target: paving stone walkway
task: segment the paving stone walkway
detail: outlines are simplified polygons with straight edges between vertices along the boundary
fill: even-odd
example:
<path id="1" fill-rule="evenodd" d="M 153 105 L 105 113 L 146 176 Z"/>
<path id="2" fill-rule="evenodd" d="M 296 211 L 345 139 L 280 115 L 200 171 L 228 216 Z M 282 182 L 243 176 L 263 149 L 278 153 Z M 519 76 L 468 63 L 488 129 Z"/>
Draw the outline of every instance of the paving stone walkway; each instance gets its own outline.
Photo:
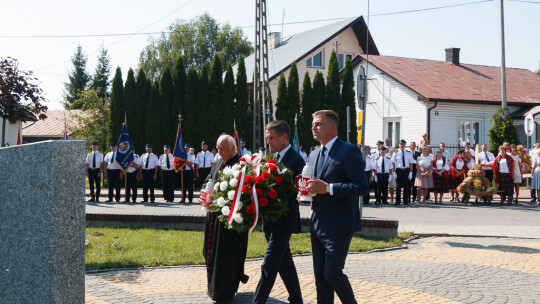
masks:
<path id="1" fill-rule="evenodd" d="M 501 238 L 485 237 L 481 238 L 461 237 L 434 237 L 414 240 L 408 244 L 406 249 L 358 254 L 349 254 L 345 269 L 350 280 L 359 303 L 540 303 L 540 239 Z M 206 268 L 198 266 L 127 270 L 86 274 L 86 303 L 213 303 L 206 295 Z M 294 258 L 299 276 L 305 303 L 316 303 L 316 297 L 311 256 L 298 256 Z M 250 278 L 247 284 L 240 286 L 235 303 L 252 303 L 253 294 L 260 276 L 260 259 L 246 261 L 246 271 Z M 287 303 L 287 291 L 278 277 L 268 303 Z"/>

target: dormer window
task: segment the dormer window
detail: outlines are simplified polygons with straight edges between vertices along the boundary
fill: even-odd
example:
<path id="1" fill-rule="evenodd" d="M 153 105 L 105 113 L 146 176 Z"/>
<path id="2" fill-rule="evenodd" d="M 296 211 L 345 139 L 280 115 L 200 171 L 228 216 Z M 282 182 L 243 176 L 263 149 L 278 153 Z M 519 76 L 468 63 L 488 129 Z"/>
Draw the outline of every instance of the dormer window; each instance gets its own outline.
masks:
<path id="1" fill-rule="evenodd" d="M 320 51 L 312 57 L 308 59 L 306 63 L 307 67 L 323 68 L 323 53 L 324 52 Z"/>

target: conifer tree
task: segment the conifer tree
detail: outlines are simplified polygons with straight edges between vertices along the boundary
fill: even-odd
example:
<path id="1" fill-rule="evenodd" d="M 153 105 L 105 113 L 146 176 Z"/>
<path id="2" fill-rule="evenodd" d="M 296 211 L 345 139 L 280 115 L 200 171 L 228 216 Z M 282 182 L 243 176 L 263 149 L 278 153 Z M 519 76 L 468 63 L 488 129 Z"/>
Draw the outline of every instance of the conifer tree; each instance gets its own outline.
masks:
<path id="1" fill-rule="evenodd" d="M 340 127 L 338 131 L 340 137 L 345 141 L 347 137 L 346 129 L 347 131 L 346 120 L 346 108 L 349 107 L 350 109 L 349 115 L 350 120 L 349 133 L 350 139 L 350 143 L 355 144 L 357 143 L 357 124 L 356 120 L 357 116 L 356 111 L 353 71 L 350 58 L 347 58 L 343 72 L 343 81 L 341 97 L 341 104 L 342 112 L 344 113 L 343 118 L 343 123 L 340 123 Z"/>
<path id="2" fill-rule="evenodd" d="M 239 60 L 238 65 L 236 79 L 236 90 L 235 94 L 236 98 L 235 111 L 235 120 L 238 133 L 240 137 L 245 139 L 249 142 L 253 141 L 252 140 L 252 115 L 249 109 L 250 96 L 248 96 L 247 77 L 244 58 L 242 55 Z"/>
<path id="3" fill-rule="evenodd" d="M 235 88 L 234 77 L 231 63 L 229 63 L 227 67 L 224 81 L 223 90 L 223 106 L 221 110 L 223 119 L 222 120 L 222 131 L 228 134 L 232 134 L 235 113 L 234 108 Z"/>
<path id="4" fill-rule="evenodd" d="M 125 111 L 124 90 L 121 70 L 118 66 L 113 80 L 110 98 L 110 108 L 109 131 L 107 137 L 110 143 L 116 143 L 120 135 L 125 116 Z"/>
<path id="5" fill-rule="evenodd" d="M 324 109 L 328 109 L 325 105 L 326 88 L 323 75 L 320 71 L 316 71 L 316 73 L 313 82 L 313 96 L 314 104 L 313 102 L 314 108 L 314 112 L 320 110 Z"/>
<path id="6" fill-rule="evenodd" d="M 287 122 L 292 130 L 290 135 L 292 141 L 293 137 L 293 133 L 295 126 L 294 120 L 295 116 L 300 117 L 300 113 L 299 78 L 298 72 L 295 61 L 290 66 L 288 81 L 287 90 L 287 97 L 289 105 L 289 113 Z"/>
<path id="7" fill-rule="evenodd" d="M 167 66 L 164 70 L 160 80 L 159 87 L 159 93 L 161 101 L 160 116 L 161 128 L 163 144 L 172 145 L 175 139 L 176 133 L 177 121 L 173 122 L 171 113 L 172 111 L 174 95 L 171 69 Z M 161 150 L 164 147 L 160 147 Z"/>
<path id="8" fill-rule="evenodd" d="M 176 135 L 177 126 L 178 122 L 178 116 L 181 112 L 183 114 L 185 104 L 186 78 L 186 73 L 183 58 L 179 56 L 174 67 L 174 75 L 173 79 L 174 85 L 174 95 L 172 116 L 171 119 L 174 126 L 174 134 Z"/>
<path id="9" fill-rule="evenodd" d="M 312 115 L 315 111 L 314 102 L 313 91 L 309 74 L 310 73 L 306 71 L 303 82 L 302 91 L 302 113 L 299 118 L 299 123 L 298 130 L 300 142 L 305 150 L 314 145 L 314 141 L 311 130 L 312 124 Z"/>
<path id="10" fill-rule="evenodd" d="M 502 145 L 505 140 L 512 144 L 520 144 L 515 126 L 509 112 L 508 108 L 502 107 L 492 116 L 493 126 L 488 130 L 488 135 L 490 143 L 490 151 L 494 154 L 498 154 L 498 148 Z"/>
<path id="11" fill-rule="evenodd" d="M 161 128 L 162 126 L 160 114 L 161 108 L 162 106 L 160 101 L 159 86 L 159 82 L 155 81 L 151 88 L 149 97 L 148 102 L 147 114 L 146 119 L 146 131 L 145 133 L 146 143 L 152 145 L 154 149 L 154 153 L 158 155 L 160 154 L 160 151 L 163 147 L 164 143 L 162 139 L 162 135 Z"/>
<path id="12" fill-rule="evenodd" d="M 71 62 L 73 66 L 71 70 L 68 75 L 69 82 L 64 84 L 64 100 L 63 104 L 66 109 L 71 109 L 74 102 L 77 98 L 77 94 L 87 89 L 90 80 L 90 76 L 86 70 L 87 57 L 83 52 L 81 45 L 78 45 L 74 55 L 71 57 Z M 78 109 L 83 107 L 83 103 L 77 103 L 73 106 Z"/>
<path id="13" fill-rule="evenodd" d="M 198 99 L 199 89 L 199 77 L 195 68 L 191 68 L 188 72 L 186 82 L 185 106 L 184 106 L 183 110 L 182 133 L 184 137 L 185 143 L 190 143 L 192 147 L 197 147 L 201 140 L 200 130 L 203 129 L 199 123 Z"/>
<path id="14" fill-rule="evenodd" d="M 208 111 L 210 119 L 215 122 L 220 122 L 219 124 L 213 123 L 207 126 L 210 132 L 210 136 L 207 140 L 216 140 L 219 135 L 232 126 L 228 126 L 223 123 L 225 118 L 224 116 L 225 106 L 223 102 L 223 71 L 220 60 L 217 54 L 214 57 L 210 67 L 210 86 Z"/>
<path id="15" fill-rule="evenodd" d="M 134 130 L 135 137 L 132 143 L 135 145 L 137 154 L 143 154 L 145 150 L 146 140 L 146 120 L 149 96 L 152 85 L 151 81 L 147 78 L 145 73 L 143 69 L 140 69 L 137 75 L 136 82 L 135 105 L 135 111 L 134 118 L 130 124 L 129 131 Z"/>
<path id="16" fill-rule="evenodd" d="M 137 144 L 135 141 L 136 136 L 134 126 L 137 122 L 135 121 L 136 111 L 136 84 L 135 80 L 134 71 L 130 68 L 128 72 L 125 84 L 124 91 L 125 108 L 126 116 L 128 124 L 128 132 L 130 136 L 130 140 L 133 145 Z"/>
<path id="17" fill-rule="evenodd" d="M 97 65 L 91 80 L 90 88 L 93 89 L 98 90 L 98 96 L 104 100 L 109 94 L 109 79 L 111 72 L 110 58 L 106 49 L 102 45 L 99 52 Z"/>
<path id="18" fill-rule="evenodd" d="M 275 119 L 279 120 L 283 120 L 288 122 L 291 114 L 290 112 L 290 106 L 287 94 L 287 84 L 285 78 L 284 73 L 282 72 L 279 79 L 277 90 L 277 95 L 275 115 Z"/>
<path id="19" fill-rule="evenodd" d="M 340 121 L 340 125 L 343 119 L 343 115 L 340 105 L 340 89 L 339 68 L 337 59 L 335 51 L 332 51 L 329 62 L 327 79 L 326 86 L 326 91 L 325 108 L 335 111 L 338 115 Z"/>
<path id="20" fill-rule="evenodd" d="M 200 72 L 199 83 L 198 101 L 196 109 L 198 116 L 198 126 L 200 129 L 200 140 L 199 142 L 195 144 L 195 147 L 199 147 L 201 141 L 204 140 L 208 142 L 211 146 L 216 143 L 212 143 L 210 138 L 213 136 L 212 131 L 209 127 L 217 123 L 210 117 L 208 108 L 209 106 L 209 70 L 207 64 L 203 64 Z"/>

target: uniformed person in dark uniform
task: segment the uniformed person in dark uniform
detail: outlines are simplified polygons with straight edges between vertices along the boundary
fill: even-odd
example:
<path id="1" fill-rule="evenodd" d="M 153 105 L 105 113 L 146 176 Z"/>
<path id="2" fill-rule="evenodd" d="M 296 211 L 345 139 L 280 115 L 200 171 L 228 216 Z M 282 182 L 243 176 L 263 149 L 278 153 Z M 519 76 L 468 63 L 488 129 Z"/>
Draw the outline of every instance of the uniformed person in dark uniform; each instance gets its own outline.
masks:
<path id="1" fill-rule="evenodd" d="M 198 188 L 201 188 L 203 183 L 205 179 L 208 175 L 214 163 L 214 156 L 208 149 L 208 144 L 205 140 L 201 144 L 201 151 L 197 154 L 196 161 L 196 176 L 198 180 Z"/>
<path id="2" fill-rule="evenodd" d="M 174 171 L 174 159 L 170 151 L 170 146 L 165 144 L 164 149 L 164 154 L 161 155 L 159 159 L 159 164 L 161 168 L 162 182 L 163 195 L 166 202 L 174 202 L 174 180 L 175 176 Z"/>
<path id="3" fill-rule="evenodd" d="M 114 196 L 114 198 L 118 203 L 120 200 L 120 185 L 121 171 L 118 165 L 115 160 L 117 147 L 115 143 L 110 144 L 111 151 L 105 156 L 104 161 L 107 165 L 107 169 L 104 176 L 108 181 L 108 198 L 107 202 L 113 202 L 113 190 L 117 191 Z"/>
<path id="4" fill-rule="evenodd" d="M 89 153 L 86 158 L 86 175 L 89 179 L 89 181 L 91 196 L 88 202 L 99 202 L 100 191 L 101 187 L 101 175 L 103 159 L 103 154 L 98 151 L 98 143 L 93 141 L 92 146 L 92 152 Z M 94 194 L 94 185 L 96 189 L 95 196 Z"/>
<path id="5" fill-rule="evenodd" d="M 150 188 L 150 200 L 152 203 L 155 201 L 154 190 L 154 182 L 157 178 L 157 168 L 159 165 L 159 161 L 156 155 L 152 151 L 152 147 L 149 143 L 146 146 L 146 152 L 141 157 L 141 167 L 143 183 L 143 202 L 148 202 L 148 191 Z"/>
<path id="6" fill-rule="evenodd" d="M 131 165 L 127 168 L 126 172 L 127 172 L 126 176 L 127 180 L 126 199 L 126 202 L 130 202 L 131 198 L 133 203 L 136 203 L 137 195 L 137 181 L 138 169 L 140 166 L 140 157 L 136 154 L 135 153 L 135 148 L 133 148 L 134 160 Z"/>

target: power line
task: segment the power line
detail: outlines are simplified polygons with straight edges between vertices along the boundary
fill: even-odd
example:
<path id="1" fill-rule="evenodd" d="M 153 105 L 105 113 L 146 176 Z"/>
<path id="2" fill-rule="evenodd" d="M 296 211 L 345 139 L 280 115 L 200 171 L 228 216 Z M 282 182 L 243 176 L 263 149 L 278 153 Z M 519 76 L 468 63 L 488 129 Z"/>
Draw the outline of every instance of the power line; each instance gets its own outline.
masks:
<path id="1" fill-rule="evenodd" d="M 519 0 L 518 0 L 510 0 L 508 1 L 515 2 L 527 3 L 534 4 L 540 4 L 540 2 L 536 1 Z"/>

